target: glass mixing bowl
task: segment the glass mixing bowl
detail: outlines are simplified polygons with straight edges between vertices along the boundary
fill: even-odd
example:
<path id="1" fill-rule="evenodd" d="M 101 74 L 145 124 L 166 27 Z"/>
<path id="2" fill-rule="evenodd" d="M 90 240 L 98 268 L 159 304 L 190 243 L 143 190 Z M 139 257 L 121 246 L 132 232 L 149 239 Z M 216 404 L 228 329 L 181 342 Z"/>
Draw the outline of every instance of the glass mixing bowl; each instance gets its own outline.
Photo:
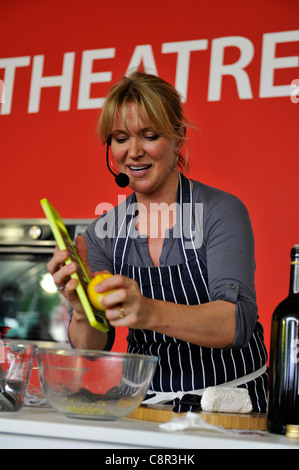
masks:
<path id="1" fill-rule="evenodd" d="M 42 388 L 49 403 L 58 411 L 69 417 L 99 420 L 116 420 L 129 414 L 135 410 L 144 399 L 154 374 L 158 358 L 154 356 L 137 355 L 133 354 L 100 351 L 39 348 L 36 353 L 39 376 Z"/>

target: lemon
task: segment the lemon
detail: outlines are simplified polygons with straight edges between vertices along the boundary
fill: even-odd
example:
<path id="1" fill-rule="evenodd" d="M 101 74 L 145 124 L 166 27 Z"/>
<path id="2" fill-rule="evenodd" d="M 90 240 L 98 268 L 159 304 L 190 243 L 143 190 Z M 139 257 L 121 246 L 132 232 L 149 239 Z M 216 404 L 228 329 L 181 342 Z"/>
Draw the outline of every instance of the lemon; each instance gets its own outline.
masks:
<path id="1" fill-rule="evenodd" d="M 88 284 L 87 288 L 87 292 L 89 299 L 91 303 L 96 309 L 101 310 L 105 310 L 104 306 L 101 303 L 102 300 L 107 294 L 115 291 L 115 289 L 111 290 L 101 293 L 96 292 L 94 287 L 105 279 L 112 277 L 112 274 L 108 273 L 104 273 L 102 274 L 97 274 Z"/>

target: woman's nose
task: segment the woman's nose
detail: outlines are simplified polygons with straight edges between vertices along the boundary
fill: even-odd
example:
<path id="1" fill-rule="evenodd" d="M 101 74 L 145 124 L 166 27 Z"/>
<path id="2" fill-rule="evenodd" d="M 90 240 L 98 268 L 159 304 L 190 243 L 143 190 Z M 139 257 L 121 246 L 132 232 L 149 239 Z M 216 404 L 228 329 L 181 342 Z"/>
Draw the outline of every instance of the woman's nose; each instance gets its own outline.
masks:
<path id="1" fill-rule="evenodd" d="M 137 158 L 143 155 L 144 153 L 142 142 L 142 141 L 143 140 L 138 137 L 131 137 L 129 141 L 129 143 L 128 156 L 131 158 Z"/>

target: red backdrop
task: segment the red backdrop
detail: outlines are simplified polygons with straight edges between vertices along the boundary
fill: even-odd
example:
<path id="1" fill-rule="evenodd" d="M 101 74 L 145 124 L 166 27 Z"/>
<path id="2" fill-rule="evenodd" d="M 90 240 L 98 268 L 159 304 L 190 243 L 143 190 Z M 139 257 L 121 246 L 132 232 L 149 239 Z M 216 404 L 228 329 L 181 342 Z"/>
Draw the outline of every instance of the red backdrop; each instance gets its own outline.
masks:
<path id="1" fill-rule="evenodd" d="M 123 75 L 129 67 L 142 64 L 175 85 L 184 96 L 187 117 L 197 129 L 189 132 L 190 177 L 236 194 L 248 207 L 254 228 L 256 244 L 256 286 L 260 317 L 265 329 L 266 344 L 268 348 L 271 316 L 275 306 L 288 292 L 289 252 L 292 245 L 299 242 L 298 195 L 299 32 L 298 28 L 299 4 L 297 0 L 271 0 L 221 1 L 187 0 L 183 3 L 152 0 L 148 5 L 136 0 L 103 2 L 97 0 L 73 1 L 1 0 L 0 31 L 0 142 L 1 161 L 0 218 L 42 217 L 39 199 L 46 197 L 56 206 L 64 218 L 94 218 L 96 206 L 102 202 L 116 203 L 118 195 L 126 192 L 116 187 L 105 165 L 105 152 L 97 140 L 96 127 L 102 101 L 109 87 Z M 126 329 L 119 329 L 115 349 L 124 350 Z"/>

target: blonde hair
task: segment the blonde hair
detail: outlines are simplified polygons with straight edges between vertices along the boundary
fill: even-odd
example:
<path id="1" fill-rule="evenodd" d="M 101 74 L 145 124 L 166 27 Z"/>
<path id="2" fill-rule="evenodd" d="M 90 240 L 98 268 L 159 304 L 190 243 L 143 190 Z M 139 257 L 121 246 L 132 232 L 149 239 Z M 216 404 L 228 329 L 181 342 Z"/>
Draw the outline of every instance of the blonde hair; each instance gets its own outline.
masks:
<path id="1" fill-rule="evenodd" d="M 110 89 L 105 101 L 98 125 L 99 134 L 103 144 L 105 144 L 112 131 L 114 121 L 118 113 L 121 114 L 124 126 L 128 131 L 126 123 L 126 105 L 130 102 L 134 103 L 138 113 L 143 112 L 146 119 L 157 133 L 166 137 L 175 138 L 184 142 L 186 141 L 186 130 L 189 125 L 183 114 L 181 96 L 173 86 L 164 80 L 155 75 L 144 73 L 139 71 L 135 71 L 130 75 L 124 77 Z M 187 157 L 180 154 L 178 160 L 178 164 L 181 170 L 186 172 L 187 166 Z"/>

